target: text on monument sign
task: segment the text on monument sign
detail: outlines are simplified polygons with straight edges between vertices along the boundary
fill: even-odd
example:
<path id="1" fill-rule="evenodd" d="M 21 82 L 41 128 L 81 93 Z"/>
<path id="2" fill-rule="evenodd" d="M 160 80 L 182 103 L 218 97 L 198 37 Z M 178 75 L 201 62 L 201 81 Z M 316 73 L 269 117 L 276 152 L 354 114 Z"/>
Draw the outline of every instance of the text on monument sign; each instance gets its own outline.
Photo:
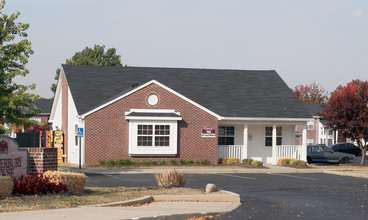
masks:
<path id="1" fill-rule="evenodd" d="M 6 175 L 14 177 L 18 177 L 22 175 L 26 175 L 27 173 L 28 163 L 27 164 L 28 158 L 28 154 L 27 150 L 19 150 L 17 144 L 14 140 L 9 137 L 5 136 L 0 136 L 0 175 L 2 176 Z"/>

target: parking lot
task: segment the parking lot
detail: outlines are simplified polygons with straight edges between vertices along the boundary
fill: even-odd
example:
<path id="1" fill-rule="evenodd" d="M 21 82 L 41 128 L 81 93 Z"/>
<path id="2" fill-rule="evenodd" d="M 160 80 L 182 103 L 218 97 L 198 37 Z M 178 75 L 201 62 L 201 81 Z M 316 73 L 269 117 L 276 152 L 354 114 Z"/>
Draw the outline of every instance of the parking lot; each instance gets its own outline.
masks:
<path id="1" fill-rule="evenodd" d="M 264 174 L 242 174 L 234 173 L 232 174 L 193 174 L 187 175 L 188 181 L 188 187 L 200 189 L 205 187 L 206 183 L 214 183 L 221 189 L 228 190 L 240 194 L 242 201 L 242 205 L 233 212 L 217 217 L 217 219 L 298 219 L 302 218 L 307 219 L 367 219 L 368 209 L 368 183 L 367 179 L 325 174 L 284 174 L 280 173 Z M 123 186 L 129 187 L 138 186 L 142 187 L 157 186 L 153 174 L 88 174 L 88 186 L 104 186 L 108 187 Z"/>

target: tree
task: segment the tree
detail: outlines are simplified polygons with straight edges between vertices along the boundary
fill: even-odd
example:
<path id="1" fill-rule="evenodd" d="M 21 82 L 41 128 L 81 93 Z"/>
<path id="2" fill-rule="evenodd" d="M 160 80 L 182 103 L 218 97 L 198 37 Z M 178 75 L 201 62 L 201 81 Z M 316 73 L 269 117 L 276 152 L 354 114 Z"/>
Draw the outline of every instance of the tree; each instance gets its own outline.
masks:
<path id="1" fill-rule="evenodd" d="M 368 135 L 368 81 L 353 80 L 345 86 L 339 86 L 331 95 L 329 99 L 329 105 L 325 106 L 320 116 L 329 121 L 328 126 L 341 130 L 343 137 L 355 140 L 362 151 L 362 158 L 361 165 L 364 165 L 365 154 L 367 149 Z"/>
<path id="2" fill-rule="evenodd" d="M 83 50 L 79 52 L 76 52 L 74 56 L 71 58 L 66 60 L 66 64 L 69 65 L 85 65 L 106 66 L 122 66 L 121 60 L 120 58 L 121 56 L 116 54 L 116 49 L 114 48 L 110 48 L 105 51 L 105 46 L 95 45 L 94 44 L 94 48 L 89 48 L 87 47 Z M 60 69 L 59 67 L 56 71 L 56 75 L 55 75 L 54 79 L 57 80 L 59 79 Z M 55 93 L 57 85 L 58 84 L 52 84 L 51 89 L 53 93 Z"/>
<path id="3" fill-rule="evenodd" d="M 328 92 L 320 85 L 314 82 L 309 85 L 297 85 L 293 90 L 294 94 L 298 97 L 301 102 L 306 103 L 326 103 L 328 99 Z"/>
<path id="4" fill-rule="evenodd" d="M 30 72 L 24 67 L 28 62 L 29 56 L 33 54 L 31 47 L 31 42 L 26 39 L 27 35 L 26 31 L 29 27 L 29 24 L 20 23 L 16 21 L 20 14 L 19 11 L 10 15 L 4 14 L 3 10 L 5 6 L 5 0 L 0 2 L 0 107 L 0 124 L 11 123 L 18 126 L 24 124 L 28 119 L 30 117 L 38 113 L 39 111 L 34 103 L 39 97 L 33 94 L 27 93 L 27 90 L 32 90 L 35 88 L 35 84 L 27 86 L 13 82 L 14 77 L 19 76 L 25 76 Z M 6 129 L 0 129 L 0 133 L 4 134 Z M 20 41 L 15 42 L 16 39 Z"/>

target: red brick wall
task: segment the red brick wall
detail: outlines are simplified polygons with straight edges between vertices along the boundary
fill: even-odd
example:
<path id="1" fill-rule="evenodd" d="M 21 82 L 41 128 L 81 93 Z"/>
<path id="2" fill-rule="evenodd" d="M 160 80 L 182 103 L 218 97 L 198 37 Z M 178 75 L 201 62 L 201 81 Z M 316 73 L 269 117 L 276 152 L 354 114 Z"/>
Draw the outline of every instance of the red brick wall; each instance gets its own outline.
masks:
<path id="1" fill-rule="evenodd" d="M 33 173 L 34 174 L 43 173 L 47 171 L 48 170 L 57 170 L 58 168 L 57 155 L 57 149 L 55 148 L 28 148 L 30 160 L 29 167 L 29 172 Z"/>
<path id="2" fill-rule="evenodd" d="M 68 84 L 66 78 L 64 74 L 62 74 L 62 116 L 62 125 L 61 129 L 64 133 L 64 140 L 63 138 L 64 144 L 64 153 L 66 156 L 65 161 L 69 161 L 67 160 L 68 156 L 68 148 L 65 146 L 68 146 Z"/>
<path id="3" fill-rule="evenodd" d="M 319 133 L 317 137 L 316 134 L 316 133 L 320 132 L 319 129 L 319 125 L 318 120 L 314 119 L 314 129 L 312 130 L 307 130 L 307 139 L 312 139 L 314 140 L 313 143 L 315 146 L 318 142 Z M 302 133 L 304 125 L 297 125 L 296 128 L 296 132 Z M 296 140 L 296 144 L 301 145 L 301 138 L 297 137 Z"/>
<path id="4" fill-rule="evenodd" d="M 211 115 L 186 101 L 155 84 L 152 84 L 92 114 L 86 117 L 85 122 L 85 165 L 92 165 L 97 164 L 99 160 L 118 159 L 129 159 L 133 161 L 163 160 L 178 159 L 192 160 L 207 159 L 213 164 L 217 164 L 217 138 L 205 138 L 201 138 L 201 129 L 206 127 L 215 128 L 217 137 L 217 126 L 218 128 L 217 118 Z M 125 119 L 125 112 L 129 111 L 132 109 L 172 109 L 181 114 L 182 120 L 178 122 L 178 155 L 170 157 L 129 157 L 129 121 Z M 159 96 L 159 102 L 154 106 L 150 106 L 147 102 L 147 97 L 153 93 Z"/>

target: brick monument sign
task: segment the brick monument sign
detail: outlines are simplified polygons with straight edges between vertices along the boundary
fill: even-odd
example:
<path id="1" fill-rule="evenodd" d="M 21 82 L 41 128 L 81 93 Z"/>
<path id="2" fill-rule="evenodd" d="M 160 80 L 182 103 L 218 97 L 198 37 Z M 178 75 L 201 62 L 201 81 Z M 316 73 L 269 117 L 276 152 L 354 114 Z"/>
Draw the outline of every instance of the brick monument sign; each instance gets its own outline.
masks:
<path id="1" fill-rule="evenodd" d="M 20 149 L 19 150 L 19 146 L 17 142 L 11 138 L 7 136 L 0 135 L 0 175 L 2 176 L 6 175 L 14 177 L 18 177 L 22 175 L 26 175 L 28 171 L 28 152 L 25 148 L 24 150 Z"/>

